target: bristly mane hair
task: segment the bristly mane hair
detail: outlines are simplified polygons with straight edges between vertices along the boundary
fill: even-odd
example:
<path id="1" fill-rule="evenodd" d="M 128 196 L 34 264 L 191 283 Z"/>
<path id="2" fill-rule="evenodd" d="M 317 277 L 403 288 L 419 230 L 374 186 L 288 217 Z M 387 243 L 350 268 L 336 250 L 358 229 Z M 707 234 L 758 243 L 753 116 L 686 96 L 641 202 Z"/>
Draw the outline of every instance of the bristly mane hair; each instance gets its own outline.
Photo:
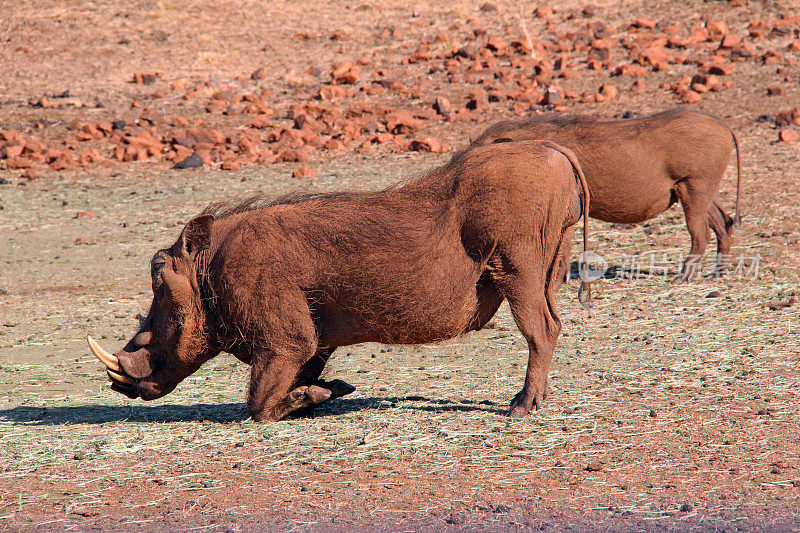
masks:
<path id="1" fill-rule="evenodd" d="M 318 193 L 311 193 L 293 192 L 274 198 L 263 195 L 256 195 L 239 200 L 211 202 L 199 215 L 209 214 L 219 219 L 246 212 L 282 205 L 288 205 L 311 201 L 333 202 L 372 197 L 398 187 L 399 184 L 375 191 L 341 191 Z"/>

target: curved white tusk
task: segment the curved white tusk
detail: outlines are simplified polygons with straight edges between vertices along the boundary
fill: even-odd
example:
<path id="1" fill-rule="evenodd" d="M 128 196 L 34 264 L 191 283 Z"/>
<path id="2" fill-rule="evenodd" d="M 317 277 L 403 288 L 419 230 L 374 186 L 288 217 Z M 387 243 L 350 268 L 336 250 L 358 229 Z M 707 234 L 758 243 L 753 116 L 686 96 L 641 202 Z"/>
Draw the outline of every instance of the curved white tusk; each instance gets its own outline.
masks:
<path id="1" fill-rule="evenodd" d="M 120 366 L 118 358 L 114 355 L 106 351 L 93 339 L 89 336 L 87 336 L 87 341 L 92 354 L 96 356 L 106 367 L 116 372 L 124 372 Z"/>
<path id="2" fill-rule="evenodd" d="M 128 384 L 132 384 L 134 382 L 132 378 L 114 371 L 110 369 L 107 369 L 107 373 L 110 378 L 115 381 Z"/>

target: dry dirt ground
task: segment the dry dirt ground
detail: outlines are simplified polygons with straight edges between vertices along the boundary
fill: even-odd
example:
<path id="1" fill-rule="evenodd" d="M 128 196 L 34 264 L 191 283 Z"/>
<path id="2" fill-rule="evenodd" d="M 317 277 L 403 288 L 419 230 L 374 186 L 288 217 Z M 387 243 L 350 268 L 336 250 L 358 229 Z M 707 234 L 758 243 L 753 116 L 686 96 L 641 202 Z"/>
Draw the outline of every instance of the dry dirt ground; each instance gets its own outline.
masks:
<path id="1" fill-rule="evenodd" d="M 192 84 L 225 83 L 263 66 L 269 75 L 259 83 L 274 95 L 277 120 L 285 120 L 286 108 L 320 90 L 313 78 L 343 59 L 372 58 L 361 74 L 365 81 L 376 71 L 424 89 L 415 94 L 376 94 L 380 104 L 421 109 L 443 94 L 461 108 L 478 72 L 447 78 L 423 65 L 402 62 L 421 42 L 445 31 L 455 48 L 478 28 L 519 35 L 521 18 L 535 41 L 603 20 L 624 40 L 630 22 L 641 16 L 686 30 L 707 19 L 722 20 L 763 58 L 768 50 L 780 51 L 781 61 L 739 61 L 726 90 L 705 93 L 697 106 L 722 117 L 738 132 L 743 146 L 744 218 L 733 252 L 761 262 L 739 275 L 672 286 L 658 272 L 598 281 L 591 317 L 575 301 L 576 283 L 566 283 L 559 297 L 564 328 L 551 369 L 550 393 L 544 409 L 523 420 L 509 420 L 502 412 L 522 382 L 527 350 L 505 305 L 488 329 L 440 344 L 420 346 L 359 345 L 337 351 L 325 372 L 358 386 L 356 393 L 280 423 L 260 424 L 247 419 L 243 404 L 248 368 L 223 354 L 162 399 L 148 404 L 115 395 L 83 342 L 89 332 L 114 349 L 135 330 L 135 317 L 150 301 L 148 260 L 156 249 L 175 240 L 182 224 L 209 201 L 255 193 L 378 187 L 420 175 L 449 156 L 372 148 L 316 154 L 309 163 L 318 176 L 291 178 L 297 163 L 250 164 L 235 172 L 217 169 L 174 170 L 160 157 L 134 162 L 109 162 L 58 172 L 43 164 L 32 181 L 0 164 L 0 429 L 0 530 L 241 531 L 437 530 L 800 531 L 800 338 L 799 143 L 780 142 L 772 118 L 800 103 L 797 22 L 765 39 L 747 38 L 749 21 L 763 18 L 769 27 L 799 6 L 792 2 L 597 2 L 592 16 L 580 15 L 583 4 L 558 5 L 549 30 L 533 11 L 539 4 L 495 3 L 496 10 L 463 1 L 419 7 L 397 2 L 164 2 L 7 2 L 0 22 L 0 126 L 63 148 L 73 121 L 134 120 L 142 110 L 130 104 L 139 100 L 165 114 L 200 118 L 228 133 L 247 124 L 242 116 L 213 114 L 176 96 L 152 98 L 153 87 L 129 83 L 134 71 L 161 71 L 164 87 L 181 77 Z M 697 63 L 643 75 L 644 91 L 628 90 L 633 79 L 585 69 L 585 52 L 566 53 L 582 75 L 558 80 L 565 89 L 592 93 L 605 82 L 620 86 L 617 98 L 598 104 L 566 99 L 565 110 L 607 116 L 660 110 L 678 102 L 672 90 L 658 87 L 697 72 Z M 616 267 L 666 258 L 672 273 L 689 244 L 680 211 L 676 207 L 640 228 L 592 222 L 591 245 Z M 490 121 L 515 114 L 509 101 L 451 122 L 429 117 L 425 131 L 453 148 L 463 145 Z M 28 104 L 68 90 L 84 107 L 40 108 Z M 733 166 L 721 190 L 725 205 L 733 206 Z M 766 86 L 779 86 L 782 94 L 767 95 Z"/>

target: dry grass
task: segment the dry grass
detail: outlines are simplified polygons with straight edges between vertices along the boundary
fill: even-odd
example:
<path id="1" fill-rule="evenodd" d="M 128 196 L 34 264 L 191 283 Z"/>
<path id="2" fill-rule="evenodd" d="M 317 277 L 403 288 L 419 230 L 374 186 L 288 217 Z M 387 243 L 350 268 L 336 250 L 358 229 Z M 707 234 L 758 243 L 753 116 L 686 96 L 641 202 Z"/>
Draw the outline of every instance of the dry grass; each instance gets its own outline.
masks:
<path id="1" fill-rule="evenodd" d="M 796 527 L 800 477 L 800 363 L 798 303 L 774 310 L 768 305 L 800 291 L 798 147 L 772 143 L 776 133 L 753 118 L 787 108 L 798 90 L 787 85 L 784 96 L 763 100 L 759 85 L 779 75 L 758 65 L 737 67 L 735 88 L 703 101 L 709 110 L 727 116 L 744 142 L 745 219 L 733 252 L 763 258 L 758 280 L 710 279 L 673 287 L 659 276 L 599 281 L 591 318 L 577 304 L 573 282 L 559 296 L 564 327 L 551 372 L 550 395 L 543 410 L 524 420 L 506 419 L 504 407 L 522 383 L 527 351 L 505 306 L 491 328 L 439 345 L 407 347 L 364 345 L 338 350 L 326 372 L 359 387 L 353 395 L 320 407 L 311 414 L 274 424 L 253 424 L 243 410 L 247 368 L 225 356 L 212 361 L 170 395 L 153 403 L 132 402 L 110 392 L 97 364 L 86 352 L 83 335 L 96 332 L 111 347 L 123 341 L 149 297 L 147 261 L 156 247 L 175 239 L 179 225 L 209 201 L 255 190 L 276 194 L 291 189 L 375 188 L 420 173 L 447 158 L 387 155 L 379 158 L 350 155 L 318 163 L 319 179 L 292 180 L 289 164 L 232 172 L 204 171 L 180 173 L 139 165 L 46 177 L 36 182 L 3 187 L 0 223 L 0 443 L 0 527 L 15 529 L 223 529 L 229 525 L 292 530 L 453 528 L 520 529 L 574 524 L 618 530 L 618 519 L 635 520 L 631 529 L 706 529 L 742 527 Z M 333 58 L 354 56 L 370 45 L 395 70 L 409 49 L 375 38 L 397 12 L 410 44 L 418 42 L 407 6 L 391 4 L 369 16 L 356 9 L 339 14 L 335 28 L 320 18 L 308 22 L 313 41 L 290 41 L 290 51 L 246 55 L 263 41 L 253 26 L 285 38 L 296 30 L 259 11 L 241 25 L 245 36 L 228 46 L 220 36 L 219 6 L 197 17 L 169 2 L 146 2 L 132 10 L 130 25 L 148 28 L 133 37 L 134 60 L 123 60 L 112 46 L 91 78 L 87 53 L 59 78 L 52 73 L 72 53 L 58 46 L 45 47 L 42 64 L 28 81 L 22 69 L 0 80 L 0 88 L 17 100 L 67 88 L 52 81 L 85 82 L 86 94 L 136 97 L 126 80 L 151 49 L 150 69 L 174 67 L 169 76 L 237 76 L 264 64 L 282 72 L 295 62 L 327 67 Z M 591 246 L 618 267 L 634 253 L 678 259 L 689 243 L 680 212 L 674 208 L 641 229 L 592 222 Z M 0 25 L 0 32 L 17 31 L 13 45 L 34 46 L 56 17 L 65 28 L 83 16 L 95 20 L 113 6 L 101 2 L 74 10 L 48 3 L 40 17 L 20 2 Z M 672 105 L 668 93 L 653 91 L 637 96 L 624 91 L 611 107 L 582 106 L 581 111 L 613 113 Z M 437 6 L 438 24 L 473 14 L 475 5 Z M 373 21 L 354 30 L 351 41 L 329 43 L 326 35 L 361 18 Z M 677 19 L 685 6 L 652 2 L 643 7 Z M 100 31 L 101 40 L 125 36 L 122 15 Z M 725 14 L 742 31 L 757 6 Z M 307 2 L 276 3 L 296 23 Z M 689 72 L 689 65 L 658 75 L 648 85 Z M 251 13 L 245 3 L 235 6 L 232 26 Z M 448 142 L 464 143 L 468 132 L 450 128 Z M 731 178 L 723 183 L 723 203 L 733 205 Z M 77 209 L 94 210 L 97 219 L 73 219 Z M 13 62 L 33 61 L 26 52 L 10 50 Z M 542 21 L 527 20 L 529 33 L 542 32 Z M 611 17 L 616 6 L 601 2 L 601 17 Z M 695 16 L 717 7 L 694 2 Z M 330 49 L 313 57 L 321 39 Z M 155 31 L 168 31 L 169 41 L 158 41 Z M 575 80 L 583 89 L 600 79 Z M 238 59 L 220 63 L 223 51 Z M 194 40 L 205 27 L 206 40 Z M 518 24 L 509 10 L 507 24 Z"/>

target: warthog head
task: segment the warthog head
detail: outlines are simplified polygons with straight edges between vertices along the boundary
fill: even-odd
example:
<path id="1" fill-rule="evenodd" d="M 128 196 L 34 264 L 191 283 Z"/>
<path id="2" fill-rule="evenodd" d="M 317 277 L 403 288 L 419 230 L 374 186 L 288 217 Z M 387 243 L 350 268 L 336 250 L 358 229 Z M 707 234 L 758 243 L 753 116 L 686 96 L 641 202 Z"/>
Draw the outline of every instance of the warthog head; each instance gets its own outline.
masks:
<path id="1" fill-rule="evenodd" d="M 91 352 L 106 365 L 113 389 L 132 398 L 140 397 L 145 400 L 158 398 L 172 391 L 179 382 L 194 372 L 206 361 L 218 353 L 208 346 L 205 329 L 205 316 L 198 279 L 199 262 L 197 257 L 209 247 L 214 216 L 201 215 L 188 222 L 174 246 L 157 252 L 151 262 L 153 300 L 148 314 L 141 322 L 139 330 L 123 349 L 113 354 L 106 351 L 91 337 L 87 338 Z"/>

